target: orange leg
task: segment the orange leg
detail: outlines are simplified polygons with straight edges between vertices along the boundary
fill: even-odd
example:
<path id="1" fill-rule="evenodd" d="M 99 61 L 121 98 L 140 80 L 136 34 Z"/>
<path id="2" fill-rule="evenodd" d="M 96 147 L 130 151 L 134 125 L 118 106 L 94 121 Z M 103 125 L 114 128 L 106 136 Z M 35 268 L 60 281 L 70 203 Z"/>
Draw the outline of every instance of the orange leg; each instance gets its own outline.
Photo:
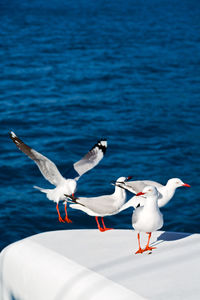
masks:
<path id="1" fill-rule="evenodd" d="M 56 208 L 57 210 L 59 219 L 59 223 L 60 222 L 66 223 L 65 222 L 62 218 L 60 214 L 59 209 L 58 202 Z"/>
<path id="2" fill-rule="evenodd" d="M 72 221 L 68 218 L 67 211 L 67 203 L 65 203 L 65 221 L 68 223 L 72 223 Z"/>
<path id="3" fill-rule="evenodd" d="M 103 227 L 102 229 L 99 223 L 98 218 L 96 215 L 95 219 L 97 223 L 98 229 L 102 232 L 106 231 L 105 230 Z"/>
<path id="4" fill-rule="evenodd" d="M 103 218 L 103 216 L 101 219 L 103 226 L 104 231 L 111 230 L 114 228 L 106 228 Z"/>
<path id="5" fill-rule="evenodd" d="M 150 247 L 149 244 L 151 236 L 151 232 L 146 234 L 149 234 L 148 241 L 146 246 L 144 250 L 145 251 L 149 251 L 147 250 L 151 251 L 152 249 L 156 249 L 156 247 Z"/>
<path id="6" fill-rule="evenodd" d="M 138 232 L 138 241 L 139 247 L 138 251 L 135 252 L 135 254 L 142 253 L 145 251 L 141 248 L 140 241 L 140 235 Z"/>

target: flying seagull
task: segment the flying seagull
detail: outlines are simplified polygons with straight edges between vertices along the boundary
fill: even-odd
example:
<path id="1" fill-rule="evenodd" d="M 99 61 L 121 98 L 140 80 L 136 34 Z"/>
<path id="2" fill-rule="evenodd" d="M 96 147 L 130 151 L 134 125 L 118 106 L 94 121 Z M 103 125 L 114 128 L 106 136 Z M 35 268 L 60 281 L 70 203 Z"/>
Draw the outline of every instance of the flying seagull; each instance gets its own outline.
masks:
<path id="1" fill-rule="evenodd" d="M 71 223 L 72 221 L 68 218 L 67 211 L 67 204 L 65 204 L 65 218 L 64 221 L 60 214 L 58 205 L 60 200 L 64 200 L 66 198 L 64 194 L 72 195 L 74 198 L 74 194 L 77 188 L 77 182 L 80 177 L 98 164 L 104 156 L 107 148 L 107 140 L 103 139 L 97 142 L 87 154 L 80 160 L 73 164 L 72 168 L 70 170 L 70 174 L 73 173 L 73 175 L 66 179 L 61 174 L 55 164 L 49 159 L 27 145 L 20 139 L 16 135 L 15 133 L 11 131 L 10 136 L 12 140 L 19 149 L 23 152 L 36 163 L 40 171 L 46 180 L 56 187 L 52 189 L 46 189 L 35 186 L 33 187 L 42 191 L 40 192 L 46 193 L 47 198 L 57 203 L 56 208 L 58 213 L 59 221 L 64 222 Z"/>

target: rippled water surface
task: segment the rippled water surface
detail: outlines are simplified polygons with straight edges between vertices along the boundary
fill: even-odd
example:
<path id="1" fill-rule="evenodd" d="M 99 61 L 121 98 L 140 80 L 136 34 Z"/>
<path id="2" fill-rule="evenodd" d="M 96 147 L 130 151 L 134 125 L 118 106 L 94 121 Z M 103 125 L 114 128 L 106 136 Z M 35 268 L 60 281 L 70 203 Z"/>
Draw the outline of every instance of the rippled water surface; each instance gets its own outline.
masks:
<path id="1" fill-rule="evenodd" d="M 13 130 L 28 144 L 54 161 L 63 175 L 73 162 L 79 159 L 102 137 L 108 139 L 108 151 L 103 161 L 95 168 L 80 179 L 77 194 L 81 196 L 88 196 L 112 193 L 114 187 L 109 183 L 121 176 L 132 176 L 136 179 L 150 179 L 165 183 L 170 177 L 179 177 L 185 182 L 191 184 L 191 188 L 179 188 L 170 203 L 162 209 L 165 221 L 164 230 L 187 232 L 200 232 L 199 140 L 200 52 L 200 5 L 198 1 L 159 0 L 143 1 L 102 0 L 50 1 L 11 1 L 0 1 L 0 59 L 1 63 L 0 82 L 0 120 L 1 124 L 0 171 L 1 180 L 0 219 L 0 248 L 4 247 L 10 243 L 30 235 L 44 231 L 79 228 L 96 228 L 95 220 L 81 212 L 70 210 L 69 215 L 73 220 L 73 224 L 62 224 L 58 222 L 55 204 L 47 200 L 44 195 L 33 189 L 33 185 L 45 187 L 51 186 L 42 177 L 36 165 L 16 148 L 8 136 L 8 131 Z M 107 225 L 117 228 L 131 228 L 131 208 L 115 216 L 104 219 Z"/>

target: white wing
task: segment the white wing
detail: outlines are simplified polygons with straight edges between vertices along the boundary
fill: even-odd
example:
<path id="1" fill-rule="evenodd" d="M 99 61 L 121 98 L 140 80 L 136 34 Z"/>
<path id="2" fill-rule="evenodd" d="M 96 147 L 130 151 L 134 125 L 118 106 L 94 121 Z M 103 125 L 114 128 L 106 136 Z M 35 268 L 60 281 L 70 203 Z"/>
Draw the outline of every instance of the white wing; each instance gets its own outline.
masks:
<path id="1" fill-rule="evenodd" d="M 11 132 L 10 135 L 11 138 L 17 147 L 30 158 L 35 161 L 42 174 L 45 178 L 47 180 L 52 184 L 56 186 L 58 185 L 63 181 L 64 177 L 61 175 L 56 166 L 52 161 L 38 152 L 31 148 L 16 136 L 14 132 Z"/>
<path id="2" fill-rule="evenodd" d="M 74 164 L 73 166 L 75 170 L 78 174 L 79 176 L 75 177 L 76 181 L 82 175 L 87 172 L 91 169 L 95 167 L 100 161 L 104 156 L 107 148 L 107 141 L 105 140 L 100 140 L 98 143 L 93 146 L 93 147 L 82 159 L 75 163 Z"/>
<path id="3" fill-rule="evenodd" d="M 139 206 L 144 206 L 144 204 L 146 200 L 145 198 L 139 196 L 135 196 L 133 197 L 126 202 L 120 209 L 119 212 L 120 212 L 129 208 L 130 207 L 137 208 Z"/>

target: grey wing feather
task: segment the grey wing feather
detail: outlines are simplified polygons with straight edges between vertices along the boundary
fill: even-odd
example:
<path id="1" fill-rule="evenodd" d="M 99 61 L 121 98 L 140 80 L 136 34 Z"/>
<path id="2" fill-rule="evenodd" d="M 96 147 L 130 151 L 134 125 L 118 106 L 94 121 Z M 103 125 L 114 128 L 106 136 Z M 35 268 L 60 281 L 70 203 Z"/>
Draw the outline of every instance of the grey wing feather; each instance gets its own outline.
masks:
<path id="1" fill-rule="evenodd" d="M 87 172 L 91 169 L 95 167 L 100 161 L 103 158 L 107 148 L 107 141 L 105 140 L 101 140 L 96 144 L 95 144 L 91 150 L 80 160 L 73 165 L 74 168 L 79 175 L 79 176 L 75 178 L 76 180 L 82 175 Z"/>
<path id="2" fill-rule="evenodd" d="M 152 185 L 158 188 L 161 187 L 163 187 L 163 185 L 157 182 L 148 180 L 145 180 L 141 181 L 130 181 L 126 183 L 125 181 L 124 185 L 124 189 L 125 188 L 131 192 L 136 194 L 140 192 L 142 192 L 142 191 L 146 186 L 151 185 L 152 187 Z"/>
<path id="3" fill-rule="evenodd" d="M 12 132 L 11 131 L 10 136 L 11 138 L 17 147 L 30 158 L 35 161 L 42 174 L 45 178 L 47 180 L 52 184 L 56 186 L 59 185 L 64 178 L 63 177 L 58 170 L 55 164 L 50 160 L 49 159 L 38 152 L 31 148 L 27 145 L 21 140 Z"/>
<path id="4" fill-rule="evenodd" d="M 133 211 L 132 220 L 132 224 L 134 224 L 138 221 L 140 213 L 141 213 L 143 209 L 142 205 L 141 207 L 136 208 L 134 212 Z"/>
<path id="5" fill-rule="evenodd" d="M 153 186 L 155 186 L 157 188 L 163 187 L 163 185 L 157 182 L 148 180 L 145 180 L 143 181 L 146 186 L 148 185 Z"/>
<path id="6" fill-rule="evenodd" d="M 111 195 L 95 197 L 87 198 L 79 198 L 77 199 L 77 203 L 79 203 L 90 209 L 95 212 L 99 214 L 107 214 L 111 213 L 115 211 L 115 207 L 113 206 L 114 200 L 111 196 Z"/>

